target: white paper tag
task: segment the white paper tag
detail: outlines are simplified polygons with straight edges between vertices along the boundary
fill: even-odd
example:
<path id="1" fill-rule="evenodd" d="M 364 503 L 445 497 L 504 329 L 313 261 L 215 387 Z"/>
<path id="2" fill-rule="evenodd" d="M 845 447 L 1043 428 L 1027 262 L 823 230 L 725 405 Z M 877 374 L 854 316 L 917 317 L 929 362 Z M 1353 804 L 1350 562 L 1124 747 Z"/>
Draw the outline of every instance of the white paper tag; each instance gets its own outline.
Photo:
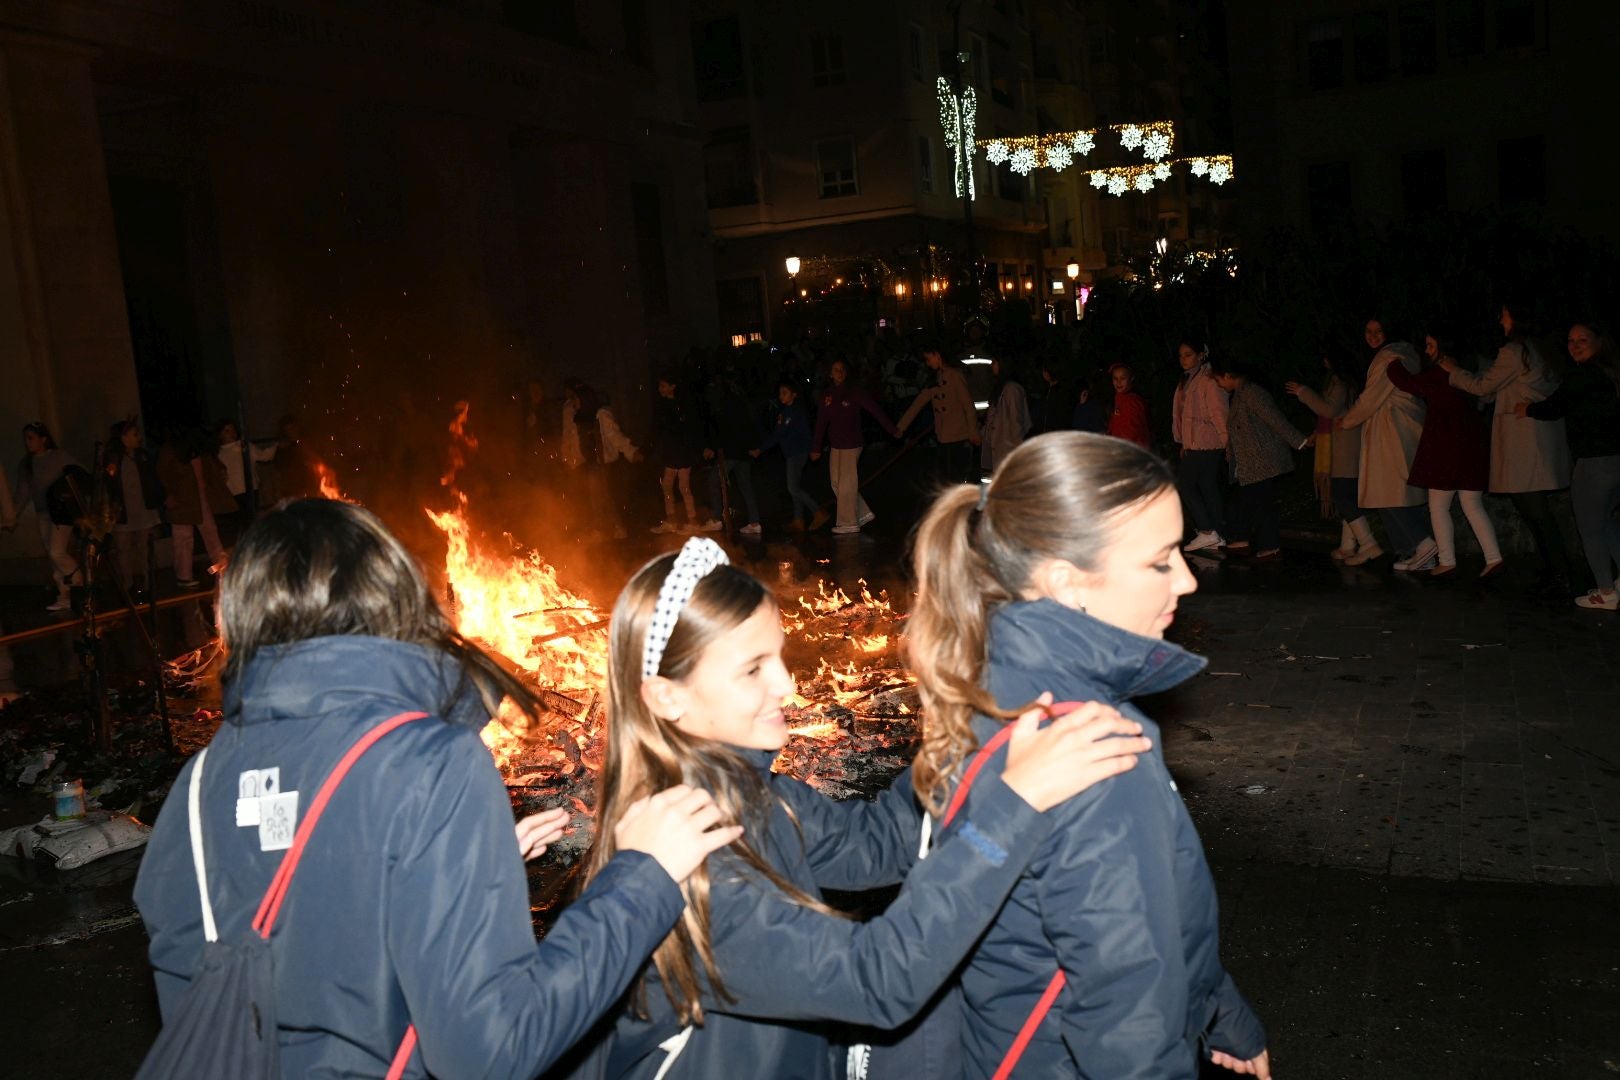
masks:
<path id="1" fill-rule="evenodd" d="M 297 826 L 299 792 L 291 791 L 262 797 L 258 800 L 259 814 L 258 824 L 260 848 L 262 852 L 286 850 L 291 847 Z"/>
<path id="2" fill-rule="evenodd" d="M 257 827 L 260 823 L 261 808 L 260 801 L 263 797 L 276 795 L 280 791 L 279 766 L 258 770 L 245 770 L 239 774 L 238 789 L 239 795 L 236 807 L 236 823 L 238 827 Z"/>

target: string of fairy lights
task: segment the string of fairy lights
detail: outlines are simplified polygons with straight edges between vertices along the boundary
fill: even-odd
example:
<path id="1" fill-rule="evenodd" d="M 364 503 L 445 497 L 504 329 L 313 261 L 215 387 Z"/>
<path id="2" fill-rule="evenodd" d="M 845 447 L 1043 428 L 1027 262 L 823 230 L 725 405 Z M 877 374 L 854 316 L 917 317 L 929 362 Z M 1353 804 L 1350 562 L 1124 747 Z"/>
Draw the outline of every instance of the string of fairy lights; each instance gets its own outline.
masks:
<path id="1" fill-rule="evenodd" d="M 1117 136 L 1121 149 L 1142 154 L 1143 163 L 1088 169 L 1091 186 L 1115 196 L 1148 191 L 1173 176 L 1172 166 L 1185 164 L 1191 174 L 1220 187 L 1235 177 L 1231 155 L 1173 156 L 1176 133 L 1171 120 L 1112 125 L 1102 128 L 1024 136 L 975 139 L 976 93 L 970 85 L 958 95 L 948 79 L 937 79 L 941 123 L 952 155 L 956 196 L 976 198 L 971 160 L 976 150 L 982 150 L 991 165 L 1004 165 L 1023 177 L 1040 168 L 1050 168 L 1059 173 L 1076 165 L 1077 159 L 1091 155 L 1104 132 Z"/>

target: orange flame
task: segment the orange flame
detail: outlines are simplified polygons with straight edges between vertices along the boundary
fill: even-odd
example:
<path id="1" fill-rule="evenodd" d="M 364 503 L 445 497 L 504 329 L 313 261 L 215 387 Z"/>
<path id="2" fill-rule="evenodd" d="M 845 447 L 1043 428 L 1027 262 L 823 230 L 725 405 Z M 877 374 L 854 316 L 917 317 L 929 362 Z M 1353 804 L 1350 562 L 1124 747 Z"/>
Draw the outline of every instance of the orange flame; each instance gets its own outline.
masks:
<path id="1" fill-rule="evenodd" d="M 319 493 L 321 498 L 339 501 L 352 501 L 344 495 L 338 485 L 335 474 L 332 469 L 323 462 L 316 461 L 313 466 L 317 476 Z"/>

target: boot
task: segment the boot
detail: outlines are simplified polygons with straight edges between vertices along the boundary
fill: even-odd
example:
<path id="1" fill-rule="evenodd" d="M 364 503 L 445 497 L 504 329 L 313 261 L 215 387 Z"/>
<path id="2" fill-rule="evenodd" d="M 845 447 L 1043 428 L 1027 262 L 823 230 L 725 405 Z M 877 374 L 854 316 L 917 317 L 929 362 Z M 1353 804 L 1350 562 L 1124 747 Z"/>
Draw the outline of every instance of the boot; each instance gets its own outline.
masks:
<path id="1" fill-rule="evenodd" d="M 1331 558 L 1337 561 L 1343 561 L 1356 552 L 1357 544 L 1354 533 L 1348 521 L 1341 521 L 1341 539 L 1338 547 L 1330 553 Z"/>
<path id="2" fill-rule="evenodd" d="M 1343 560 L 1346 565 L 1360 565 L 1382 556 L 1384 552 L 1374 536 L 1367 518 L 1363 515 L 1349 524 L 1358 545 L 1357 551 Z"/>

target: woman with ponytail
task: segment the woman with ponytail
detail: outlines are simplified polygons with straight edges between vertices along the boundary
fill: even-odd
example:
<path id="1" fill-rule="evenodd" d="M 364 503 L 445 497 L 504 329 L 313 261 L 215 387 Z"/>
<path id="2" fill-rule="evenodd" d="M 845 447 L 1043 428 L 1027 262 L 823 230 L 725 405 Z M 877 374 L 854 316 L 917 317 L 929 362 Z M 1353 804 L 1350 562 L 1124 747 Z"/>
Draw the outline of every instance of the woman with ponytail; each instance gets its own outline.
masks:
<path id="1" fill-rule="evenodd" d="M 1047 691 L 1059 701 L 1104 703 L 1141 722 L 1155 746 L 1132 771 L 1096 785 L 1051 813 L 1058 821 L 960 972 L 965 1008 L 962 1056 L 966 1076 L 1196 1078 L 1204 1059 L 1241 1074 L 1270 1077 L 1265 1031 L 1219 960 L 1217 901 L 1199 838 L 1165 766 L 1154 725 L 1131 704 L 1132 697 L 1165 691 L 1201 671 L 1206 661 L 1162 639 L 1180 598 L 1197 587 L 1181 555 L 1182 518 L 1173 475 L 1158 457 L 1121 440 L 1065 431 L 1032 438 L 1009 456 L 987 488 L 960 486 L 942 494 L 919 527 L 914 552 L 918 597 L 909 622 L 907 649 L 929 723 L 912 772 L 919 800 L 937 815 L 969 774 L 976 792 L 1007 760 L 996 741 L 1007 720 Z"/>
<path id="2" fill-rule="evenodd" d="M 864 924 L 841 917 L 824 903 L 822 889 L 863 889 L 898 883 L 918 860 L 922 818 L 907 774 L 874 801 L 835 802 L 770 767 L 788 737 L 782 706 L 795 684 L 783 663 L 781 617 L 775 598 L 759 580 L 729 564 L 717 544 L 700 537 L 642 567 L 617 599 L 610 634 L 607 748 L 599 781 L 597 842 L 587 857 L 583 878 L 590 883 L 613 862 L 615 825 L 630 802 L 680 784 L 702 785 L 745 833 L 686 881 L 687 912 L 656 950 L 618 1018 L 572 1065 L 576 1077 L 647 1078 L 786 1077 L 827 1080 L 842 1074 L 827 1020 L 894 1028 L 930 1000 L 981 934 L 1053 826 L 1047 809 L 1130 766 L 1146 745 L 1112 707 L 1097 705 L 1040 729 L 1038 709 L 1026 710 L 1011 741 L 1006 770 L 976 787 L 957 827 L 912 874 L 886 913 Z"/>

